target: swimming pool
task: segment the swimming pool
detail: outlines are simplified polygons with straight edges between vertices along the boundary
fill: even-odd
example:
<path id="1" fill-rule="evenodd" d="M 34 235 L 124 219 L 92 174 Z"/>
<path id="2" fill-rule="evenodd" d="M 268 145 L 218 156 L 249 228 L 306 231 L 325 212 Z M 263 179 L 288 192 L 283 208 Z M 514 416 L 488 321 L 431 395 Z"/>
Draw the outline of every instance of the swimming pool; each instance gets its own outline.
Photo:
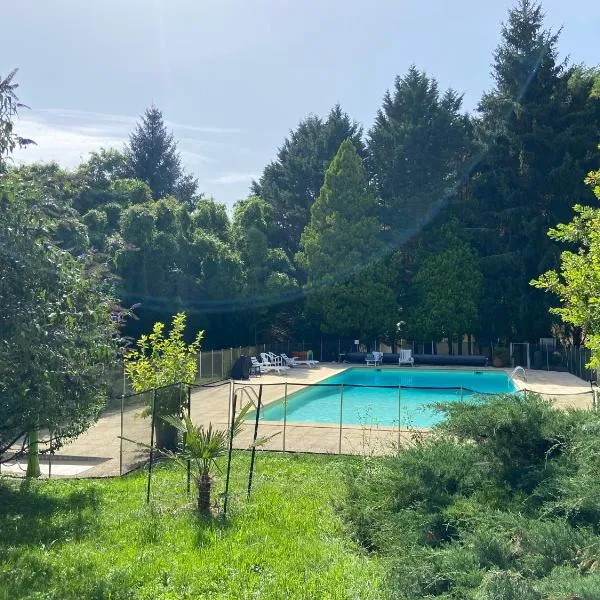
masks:
<path id="1" fill-rule="evenodd" d="M 261 412 L 261 418 L 270 421 L 283 421 L 285 416 L 287 422 L 297 422 L 339 424 L 340 420 L 347 425 L 365 425 L 398 426 L 399 414 L 401 427 L 416 427 L 427 428 L 442 420 L 443 416 L 426 406 L 438 402 L 459 401 L 461 397 L 474 399 L 477 394 L 497 394 L 514 392 L 518 389 L 511 378 L 504 372 L 465 370 L 445 370 L 381 369 L 351 368 L 319 382 L 324 387 L 309 387 L 288 395 L 287 410 L 282 399 L 271 404 Z M 387 388 L 365 387 L 360 386 L 391 386 Z"/>

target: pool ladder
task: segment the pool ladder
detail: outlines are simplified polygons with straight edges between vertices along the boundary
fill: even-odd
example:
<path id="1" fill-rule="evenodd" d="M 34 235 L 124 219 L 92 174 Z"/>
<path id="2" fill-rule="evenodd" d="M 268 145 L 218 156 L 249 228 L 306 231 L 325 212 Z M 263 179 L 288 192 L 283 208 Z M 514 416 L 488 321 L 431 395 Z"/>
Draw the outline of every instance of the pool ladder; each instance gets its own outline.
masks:
<path id="1" fill-rule="evenodd" d="M 244 386 L 237 389 L 235 393 L 240 392 L 240 397 L 240 402 L 245 394 L 248 399 L 253 405 L 256 410 L 258 403 L 258 395 L 252 386 Z"/>
<path id="2" fill-rule="evenodd" d="M 527 377 L 525 369 L 521 366 L 516 366 L 510 374 L 513 378 L 520 374 L 522 378 L 526 383 L 527 381 Z"/>

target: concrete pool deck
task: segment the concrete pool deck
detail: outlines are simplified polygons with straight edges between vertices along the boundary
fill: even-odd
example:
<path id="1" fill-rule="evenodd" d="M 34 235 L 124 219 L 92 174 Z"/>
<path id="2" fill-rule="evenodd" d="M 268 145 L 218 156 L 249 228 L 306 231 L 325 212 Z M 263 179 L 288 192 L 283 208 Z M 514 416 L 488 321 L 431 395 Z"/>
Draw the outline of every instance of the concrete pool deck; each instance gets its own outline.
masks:
<path id="1" fill-rule="evenodd" d="M 397 451 L 398 444 L 412 443 L 414 436 L 427 435 L 426 430 L 398 430 L 398 428 L 373 425 L 344 425 L 316 423 L 286 423 L 284 432 L 283 423 L 260 421 L 258 436 L 275 435 L 263 448 L 299 452 L 338 453 L 361 455 L 379 455 Z M 106 411 L 99 421 L 81 436 L 57 452 L 52 465 L 52 476 L 83 477 L 118 475 L 120 470 L 119 460 L 121 421 L 120 408 L 113 408 Z M 238 407 L 253 398 L 263 383 L 262 404 L 268 404 L 284 397 L 286 384 L 289 394 L 299 390 L 308 384 L 318 383 L 349 368 L 363 368 L 362 365 L 326 363 L 314 368 L 293 368 L 281 374 L 265 374 L 247 381 L 234 382 L 234 388 L 238 394 Z M 527 382 L 515 379 L 518 387 L 537 392 L 554 401 L 557 407 L 587 409 L 592 407 L 592 395 L 589 383 L 565 372 L 526 370 Z M 193 422 L 206 425 L 210 422 L 217 428 L 227 428 L 230 411 L 230 383 L 216 387 L 196 388 L 191 397 L 191 414 Z M 150 439 L 150 419 L 139 416 L 144 403 L 128 401 L 123 416 L 123 437 L 149 445 Z M 148 451 L 132 442 L 123 441 L 123 455 L 122 469 L 125 473 L 146 459 Z M 237 449 L 248 448 L 253 436 L 254 422 L 247 422 L 235 443 Z M 399 367 L 385 365 L 381 368 L 401 369 L 407 372 L 413 370 L 476 370 L 463 367 Z M 21 468 L 15 465 L 9 474 L 22 474 Z M 494 367 L 475 369 L 498 372 Z M 512 369 L 503 369 L 509 376 Z M 2 473 L 9 471 L 3 465 Z"/>

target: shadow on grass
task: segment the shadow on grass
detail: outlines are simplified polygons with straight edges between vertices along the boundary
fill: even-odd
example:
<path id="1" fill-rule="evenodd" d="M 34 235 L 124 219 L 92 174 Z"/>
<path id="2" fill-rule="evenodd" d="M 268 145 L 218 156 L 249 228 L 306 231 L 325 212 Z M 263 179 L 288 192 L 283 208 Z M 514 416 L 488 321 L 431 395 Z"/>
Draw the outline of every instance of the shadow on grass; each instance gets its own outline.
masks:
<path id="1" fill-rule="evenodd" d="M 195 547 L 202 548 L 211 545 L 217 539 L 224 536 L 227 531 L 231 529 L 231 518 L 223 519 L 221 515 L 216 515 L 211 517 L 199 515 L 196 511 L 193 515 L 193 525 L 195 532 Z"/>
<path id="2" fill-rule="evenodd" d="M 10 546 L 36 544 L 50 544 L 68 539 L 80 540 L 89 535 L 93 525 L 95 513 L 100 503 L 100 495 L 97 488 L 89 487 L 83 490 L 76 490 L 59 497 L 44 493 L 44 487 L 26 480 L 21 482 L 0 481 L 0 544 Z"/>

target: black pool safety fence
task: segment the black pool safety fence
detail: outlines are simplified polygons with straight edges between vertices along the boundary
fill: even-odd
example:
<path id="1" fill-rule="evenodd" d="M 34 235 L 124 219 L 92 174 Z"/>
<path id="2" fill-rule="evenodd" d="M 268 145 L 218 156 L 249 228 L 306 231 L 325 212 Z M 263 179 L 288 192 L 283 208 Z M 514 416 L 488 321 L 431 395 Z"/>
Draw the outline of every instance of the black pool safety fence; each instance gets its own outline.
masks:
<path id="1" fill-rule="evenodd" d="M 423 387 L 407 385 L 372 385 L 339 383 L 261 382 L 259 378 L 248 381 L 223 380 L 204 384 L 179 384 L 122 396 L 118 442 L 118 474 L 124 474 L 142 466 L 148 470 L 147 501 L 151 498 L 152 472 L 157 460 L 165 457 L 163 446 L 170 443 L 173 449 L 182 441 L 165 436 L 163 413 L 171 400 L 195 425 L 212 426 L 214 430 L 232 432 L 232 426 L 243 407 L 249 404 L 249 410 L 234 437 L 228 435 L 226 467 L 219 477 L 223 479 L 225 488 L 220 497 L 225 511 L 229 489 L 232 450 L 246 450 L 249 462 L 246 494 L 251 494 L 253 475 L 257 468 L 257 453 L 265 450 L 282 452 L 372 456 L 396 453 L 403 447 L 429 435 L 430 429 L 419 422 L 419 415 L 409 407 L 411 395 L 417 392 L 422 394 L 424 404 L 478 397 L 483 398 L 500 394 L 482 393 L 467 387 Z M 328 421 L 306 419 L 306 414 L 299 420 L 293 403 L 298 393 L 319 389 L 328 399 Z M 526 389 L 518 390 L 518 394 L 535 393 L 560 405 L 594 409 L 598 406 L 595 388 L 590 390 L 563 394 L 542 394 Z M 377 398 L 368 399 L 373 392 L 386 395 L 387 415 L 383 420 L 377 410 Z M 356 391 L 366 391 L 362 414 L 350 414 L 355 408 Z M 189 495 L 193 475 L 191 466 L 188 462 L 186 490 Z"/>
<path id="2" fill-rule="evenodd" d="M 294 356 L 328 362 L 364 364 L 367 352 L 356 352 L 356 340 L 346 339 L 323 339 L 275 342 L 200 351 L 197 356 L 197 367 L 196 384 L 208 384 L 231 378 L 231 368 L 240 356 L 255 356 L 260 361 L 261 353 L 286 354 L 290 357 Z M 513 343 L 510 357 L 508 347 L 503 348 L 507 353 L 505 367 L 521 366 L 538 370 L 555 371 L 567 371 L 588 382 L 598 382 L 598 371 L 588 367 L 591 356 L 590 350 L 580 346 L 519 343 Z M 492 363 L 497 344 L 480 340 L 469 348 L 465 342 L 462 353 L 455 347 L 453 355 L 442 351 L 444 345 L 426 341 L 404 341 L 401 347 L 411 349 L 416 364 L 478 366 Z M 108 380 L 114 400 L 113 407 L 117 407 L 121 395 L 132 393 L 130 382 L 124 375 L 122 365 L 109 374 Z M 383 363 L 398 364 L 398 353 L 385 351 L 383 357 Z M 374 341 L 362 345 L 368 349 L 384 349 L 381 344 Z"/>
<path id="3" fill-rule="evenodd" d="M 100 421 L 75 441 L 79 460 L 87 460 L 100 454 L 101 464 L 80 476 L 106 477 L 123 475 L 140 468 L 146 473 L 145 497 L 148 503 L 154 497 L 176 494 L 191 496 L 196 473 L 193 461 L 187 461 L 178 491 L 167 489 L 164 483 L 153 485 L 154 469 L 169 456 L 164 449 L 170 446 L 176 453 L 183 437 L 170 437 L 163 419 L 166 413 L 178 412 L 180 416 L 188 416 L 193 424 L 226 433 L 226 444 L 221 453 L 222 465 L 217 477 L 219 511 L 225 515 L 230 502 L 248 497 L 260 472 L 259 452 L 266 450 L 278 452 L 373 456 L 396 453 L 431 433 L 408 408 L 411 394 L 422 392 L 424 404 L 497 395 L 481 393 L 466 387 L 421 387 L 409 385 L 372 385 L 340 383 L 262 382 L 257 378 L 247 381 L 223 380 L 198 384 L 181 383 L 121 396 L 118 407 L 109 408 Z M 299 392 L 318 390 L 328 397 L 329 423 L 297 418 L 295 402 Z M 598 409 L 596 387 L 588 391 L 543 394 L 527 389 L 518 390 L 518 394 L 535 393 L 562 406 Z M 42 476 L 54 477 L 53 465 L 65 457 L 51 451 L 49 432 L 40 432 L 40 446 L 46 466 Z M 372 398 L 370 407 L 368 396 L 387 394 L 388 416 L 383 420 L 375 409 L 377 400 Z M 357 416 L 348 413 L 356 408 L 351 397 L 365 390 L 364 411 Z M 0 456 L 0 473 L 5 474 L 20 450 L 15 446 L 13 455 Z M 232 426 L 240 412 L 247 404 L 249 409 L 234 436 Z M 236 479 L 231 478 L 232 459 L 238 464 Z M 247 474 L 247 480 L 240 482 L 240 469 Z M 70 455 L 74 451 L 67 445 Z"/>

